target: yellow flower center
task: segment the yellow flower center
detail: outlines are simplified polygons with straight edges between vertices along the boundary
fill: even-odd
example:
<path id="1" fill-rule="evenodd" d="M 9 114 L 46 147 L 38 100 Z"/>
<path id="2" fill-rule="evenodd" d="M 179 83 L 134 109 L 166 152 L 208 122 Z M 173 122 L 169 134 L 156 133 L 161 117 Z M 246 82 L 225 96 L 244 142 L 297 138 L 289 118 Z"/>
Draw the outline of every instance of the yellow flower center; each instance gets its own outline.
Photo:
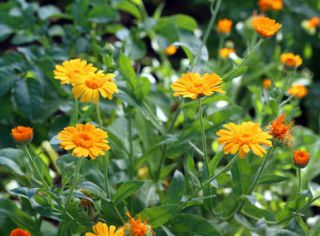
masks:
<path id="1" fill-rule="evenodd" d="M 89 134 L 85 133 L 80 133 L 73 138 L 73 142 L 78 146 L 85 148 L 89 148 L 93 146 L 93 140 L 91 136 Z"/>
<path id="2" fill-rule="evenodd" d="M 249 134 L 242 134 L 242 136 L 241 134 L 239 138 L 238 136 L 238 143 L 241 144 L 246 144 L 251 143 L 252 136 Z"/>
<path id="3" fill-rule="evenodd" d="M 89 88 L 94 89 L 98 89 L 102 87 L 102 85 L 101 81 L 100 81 L 97 79 L 91 79 L 86 81 L 85 80 L 85 85 Z"/>

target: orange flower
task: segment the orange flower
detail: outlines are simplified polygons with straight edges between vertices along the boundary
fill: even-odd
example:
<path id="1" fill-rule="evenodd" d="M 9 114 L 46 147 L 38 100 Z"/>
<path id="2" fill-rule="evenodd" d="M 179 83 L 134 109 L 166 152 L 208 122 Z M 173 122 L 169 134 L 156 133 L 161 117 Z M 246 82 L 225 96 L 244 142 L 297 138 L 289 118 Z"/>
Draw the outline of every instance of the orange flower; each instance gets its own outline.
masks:
<path id="1" fill-rule="evenodd" d="M 267 127 L 269 131 L 269 134 L 273 136 L 274 139 L 281 143 L 288 145 L 292 143 L 292 138 L 291 129 L 294 122 L 293 121 L 289 123 L 285 122 L 285 120 L 286 114 L 282 114 L 282 115 L 278 117 L 275 121 L 272 121 L 270 125 Z"/>
<path id="2" fill-rule="evenodd" d="M 276 10 L 281 10 L 283 8 L 283 4 L 282 0 L 259 0 L 258 4 L 261 11 Z"/>
<path id="3" fill-rule="evenodd" d="M 11 134 L 13 138 L 17 143 L 22 144 L 27 144 L 31 142 L 33 138 L 33 129 L 29 127 L 21 126 L 17 126 L 11 130 Z"/>
<path id="4" fill-rule="evenodd" d="M 190 72 L 185 74 L 184 74 L 175 82 L 171 85 L 171 88 L 175 91 L 174 96 L 182 96 L 186 98 L 196 99 L 200 96 L 204 95 L 207 96 L 211 95 L 215 92 L 221 93 L 225 93 L 223 92 L 221 84 L 222 84 L 222 80 L 219 76 L 214 73 L 208 74 L 204 74 L 201 78 L 201 75 L 197 73 Z"/>
<path id="5" fill-rule="evenodd" d="M 318 17 L 314 17 L 310 19 L 310 21 L 309 19 L 307 23 L 310 28 L 316 28 L 320 23 L 320 18 Z"/>
<path id="6" fill-rule="evenodd" d="M 15 229 L 10 232 L 10 236 L 31 236 L 31 235 L 27 230 L 23 230 L 19 228 L 17 228 Z"/>
<path id="7" fill-rule="evenodd" d="M 175 54 L 177 51 L 177 47 L 175 45 L 171 45 L 169 46 L 164 50 L 165 54 L 170 56 Z"/>
<path id="8" fill-rule="evenodd" d="M 294 164 L 299 168 L 303 168 L 308 164 L 310 157 L 309 153 L 305 151 L 301 150 L 295 150 L 294 152 L 293 161 L 294 159 Z"/>
<path id="9" fill-rule="evenodd" d="M 221 58 L 225 58 L 229 57 L 230 54 L 235 52 L 235 50 L 231 48 L 224 48 L 220 49 L 220 50 L 219 54 Z"/>
<path id="10" fill-rule="evenodd" d="M 218 32 L 226 34 L 229 34 L 231 32 L 232 24 L 233 24 L 232 20 L 226 19 L 221 19 L 218 21 L 217 28 Z"/>
<path id="11" fill-rule="evenodd" d="M 138 214 L 138 219 L 133 218 L 129 212 L 126 213 L 129 219 L 130 220 L 126 223 L 125 228 L 129 233 L 132 236 L 144 236 L 148 234 L 146 233 L 152 232 L 152 229 L 150 225 L 147 225 L 147 221 L 141 222 L 140 214 L 139 216 Z"/>
<path id="12" fill-rule="evenodd" d="M 296 55 L 292 53 L 283 53 L 282 55 L 281 53 L 280 59 L 281 63 L 286 66 L 288 67 L 292 67 L 296 68 L 300 66 L 302 63 L 302 58 L 298 55 Z"/>
<path id="13" fill-rule="evenodd" d="M 243 158 L 252 150 L 254 154 L 262 158 L 267 151 L 260 145 L 268 146 L 272 146 L 272 142 L 269 140 L 273 137 L 266 132 L 265 132 L 260 128 L 259 124 L 251 122 L 243 122 L 242 124 L 238 124 L 230 123 L 224 125 L 224 129 L 219 130 L 216 134 L 219 136 L 217 140 L 219 144 L 224 144 L 224 153 L 227 154 L 231 153 L 233 155 L 239 152 L 240 158 Z"/>
<path id="14" fill-rule="evenodd" d="M 263 82 L 263 86 L 265 89 L 269 89 L 271 87 L 272 83 L 273 82 L 269 79 L 264 79 Z"/>
<path id="15" fill-rule="evenodd" d="M 297 98 L 302 98 L 306 96 L 308 92 L 308 90 L 304 85 L 300 84 L 295 84 L 291 86 L 288 90 L 288 94 L 289 94 Z"/>
<path id="16" fill-rule="evenodd" d="M 261 16 L 255 16 L 252 21 L 253 27 L 257 33 L 261 36 L 265 38 L 268 38 L 274 36 L 282 26 L 282 25 L 278 23 L 274 20 L 267 17 Z"/>

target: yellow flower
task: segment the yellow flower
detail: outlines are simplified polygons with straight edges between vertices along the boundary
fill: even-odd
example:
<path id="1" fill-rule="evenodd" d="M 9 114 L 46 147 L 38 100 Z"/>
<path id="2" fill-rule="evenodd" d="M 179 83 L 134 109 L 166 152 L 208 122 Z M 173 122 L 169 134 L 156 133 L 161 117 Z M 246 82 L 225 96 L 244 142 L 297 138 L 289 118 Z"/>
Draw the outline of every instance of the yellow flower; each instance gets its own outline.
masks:
<path id="1" fill-rule="evenodd" d="M 232 24 L 233 24 L 232 20 L 226 19 L 220 19 L 217 24 L 217 28 L 218 32 L 226 34 L 229 34 L 231 32 Z"/>
<path id="2" fill-rule="evenodd" d="M 293 158 L 295 166 L 299 168 L 303 168 L 308 164 L 310 157 L 309 153 L 305 151 L 301 150 L 295 150 L 294 152 L 294 156 Z"/>
<path id="3" fill-rule="evenodd" d="M 89 123 L 85 124 L 78 124 L 74 127 L 75 126 L 69 126 L 65 128 L 59 133 L 57 138 L 61 141 L 60 145 L 63 149 L 68 150 L 72 150 L 72 155 L 79 158 L 86 157 L 90 157 L 91 159 L 95 159 L 100 155 L 104 155 L 106 151 L 110 149 L 107 139 L 108 135 L 107 132 L 100 129 Z"/>
<path id="4" fill-rule="evenodd" d="M 92 64 L 88 64 L 87 61 L 79 59 L 73 59 L 63 62 L 62 65 L 56 65 L 55 67 L 54 74 L 54 78 L 60 80 L 62 85 L 63 84 L 73 84 L 83 77 L 84 74 L 91 73 L 95 72 L 97 69 Z"/>
<path id="5" fill-rule="evenodd" d="M 219 54 L 221 58 L 225 58 L 229 57 L 230 54 L 235 52 L 235 50 L 231 48 L 221 48 Z"/>
<path id="6" fill-rule="evenodd" d="M 146 233 L 152 232 L 152 230 L 151 226 L 148 225 L 146 219 L 143 223 L 141 220 L 140 215 L 139 215 L 137 220 L 131 216 L 132 215 L 128 212 L 125 214 L 128 216 L 129 220 L 124 227 L 128 232 L 129 232 L 130 236 L 144 236 L 148 234 Z"/>
<path id="7" fill-rule="evenodd" d="M 22 144 L 27 144 L 31 142 L 33 138 L 33 129 L 30 127 L 21 126 L 17 126 L 11 130 L 11 134 L 13 138 L 17 143 Z"/>
<path id="8" fill-rule="evenodd" d="M 282 25 L 271 19 L 267 17 L 261 16 L 255 16 L 252 21 L 253 27 L 257 33 L 261 36 L 265 38 L 268 38 L 274 36 L 282 26 Z"/>
<path id="9" fill-rule="evenodd" d="M 283 8 L 283 4 L 282 0 L 259 0 L 258 4 L 261 11 L 274 10 L 281 10 Z"/>
<path id="10" fill-rule="evenodd" d="M 308 92 L 308 90 L 304 85 L 300 84 L 296 84 L 292 85 L 288 90 L 288 93 L 293 96 L 298 98 L 302 98 L 306 96 Z"/>
<path id="11" fill-rule="evenodd" d="M 99 222 L 91 228 L 94 233 L 89 232 L 85 233 L 85 236 L 124 236 L 125 234 L 124 229 L 120 228 L 121 229 L 117 229 L 116 226 L 110 225 L 108 228 L 108 225 L 104 223 L 100 222 Z"/>
<path id="12" fill-rule="evenodd" d="M 197 73 L 190 72 L 185 74 L 184 74 L 175 82 L 171 85 L 171 88 L 175 91 L 174 96 L 182 96 L 186 98 L 196 99 L 200 96 L 204 95 L 207 96 L 211 95 L 215 92 L 221 93 L 225 93 L 223 92 L 221 84 L 222 84 L 222 80 L 219 76 L 214 73 L 208 74 L 204 74 L 201 78 L 201 75 Z"/>
<path id="13" fill-rule="evenodd" d="M 264 79 L 263 82 L 263 86 L 265 89 L 269 89 L 271 87 L 272 83 L 273 82 L 269 79 Z"/>
<path id="14" fill-rule="evenodd" d="M 91 102 L 98 103 L 100 95 L 104 98 L 112 99 L 114 93 L 118 93 L 118 89 L 116 85 L 113 80 L 114 74 L 104 74 L 103 71 L 99 71 L 95 73 L 89 73 L 83 76 L 83 79 L 78 80 L 73 86 L 72 90 L 76 98 L 80 98 L 81 103 L 82 102 Z"/>
<path id="15" fill-rule="evenodd" d="M 224 129 L 218 130 L 217 135 L 219 136 L 218 140 L 219 144 L 224 144 L 224 153 L 227 154 L 231 153 L 233 155 L 239 152 L 240 158 L 244 158 L 251 150 L 258 156 L 263 157 L 266 151 L 261 145 L 268 146 L 272 146 L 272 142 L 269 140 L 273 137 L 266 132 L 265 132 L 260 128 L 259 124 L 251 122 L 244 122 L 240 124 L 229 123 L 224 125 Z"/>
<path id="16" fill-rule="evenodd" d="M 177 51 L 177 47 L 175 45 L 171 45 L 169 46 L 164 50 L 165 54 L 170 56 L 175 54 Z"/>
<path id="17" fill-rule="evenodd" d="M 292 67 L 296 68 L 300 66 L 302 63 L 302 58 L 298 55 L 296 55 L 292 53 L 283 53 L 282 55 L 281 53 L 280 59 L 281 63 L 286 66 L 288 67 Z"/>

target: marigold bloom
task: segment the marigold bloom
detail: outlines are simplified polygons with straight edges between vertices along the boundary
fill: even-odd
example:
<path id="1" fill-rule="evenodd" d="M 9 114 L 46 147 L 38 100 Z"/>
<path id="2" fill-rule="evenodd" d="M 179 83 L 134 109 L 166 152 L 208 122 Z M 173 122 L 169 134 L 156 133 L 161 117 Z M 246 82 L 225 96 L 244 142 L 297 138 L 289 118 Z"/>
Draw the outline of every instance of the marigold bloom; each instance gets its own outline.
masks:
<path id="1" fill-rule="evenodd" d="M 219 52 L 219 56 L 222 58 L 228 58 L 231 53 L 235 53 L 235 50 L 231 48 L 221 48 Z"/>
<path id="2" fill-rule="evenodd" d="M 231 32 L 232 24 L 233 24 L 232 20 L 226 19 L 220 19 L 217 24 L 217 31 L 221 33 L 228 34 Z"/>
<path id="3" fill-rule="evenodd" d="M 108 225 L 104 223 L 100 222 L 99 222 L 91 228 L 94 233 L 89 232 L 85 233 L 85 236 L 124 236 L 125 234 L 125 233 L 124 229 L 121 228 L 117 229 L 116 226 L 110 225 L 108 228 Z"/>
<path id="4" fill-rule="evenodd" d="M 281 0 L 259 0 L 258 4 L 261 11 L 274 10 L 281 10 L 283 7 L 283 1 Z"/>
<path id="5" fill-rule="evenodd" d="M 268 126 L 269 134 L 273 136 L 274 139 L 281 143 L 288 145 L 292 143 L 292 137 L 293 137 L 291 133 L 292 126 L 294 122 L 287 123 L 285 120 L 286 114 L 283 114 L 276 119 L 277 120 L 272 121 L 270 125 Z"/>
<path id="6" fill-rule="evenodd" d="M 73 84 L 83 77 L 83 75 L 90 73 L 93 73 L 98 70 L 91 64 L 87 63 L 87 61 L 79 59 L 73 59 L 71 60 L 65 61 L 60 65 L 56 65 L 55 67 L 54 74 L 54 78 L 60 80 L 62 85 L 63 84 Z"/>
<path id="7" fill-rule="evenodd" d="M 261 36 L 265 38 L 268 38 L 274 36 L 282 26 L 282 25 L 278 23 L 274 20 L 267 17 L 261 16 L 256 16 L 258 17 L 254 17 L 252 21 L 253 27 L 257 33 Z"/>
<path id="8" fill-rule="evenodd" d="M 280 59 L 281 63 L 286 66 L 288 67 L 292 67 L 296 68 L 300 66 L 302 63 L 302 58 L 298 55 L 296 55 L 292 53 L 283 53 L 282 55 L 281 53 Z"/>
<path id="9" fill-rule="evenodd" d="M 148 234 L 146 233 L 152 232 L 152 229 L 150 225 L 148 225 L 146 219 L 143 223 L 141 220 L 140 215 L 139 215 L 137 220 L 131 216 L 132 215 L 128 212 L 125 214 L 128 216 L 129 220 L 124 227 L 129 233 L 132 236 L 144 236 Z"/>
<path id="10" fill-rule="evenodd" d="M 288 90 L 288 94 L 292 95 L 292 96 L 297 98 L 301 98 L 305 97 L 308 93 L 308 90 L 304 85 L 300 84 L 295 84 L 291 86 Z"/>
<path id="11" fill-rule="evenodd" d="M 273 82 L 269 79 L 264 79 L 263 82 L 263 86 L 265 89 L 269 89 L 271 87 L 272 83 Z"/>
<path id="12" fill-rule="evenodd" d="M 23 230 L 19 228 L 17 228 L 15 229 L 10 232 L 10 236 L 31 236 L 31 235 L 27 230 Z"/>
<path id="13" fill-rule="evenodd" d="M 301 150 L 296 150 L 295 152 L 294 150 L 294 154 L 293 158 L 295 166 L 299 168 L 303 168 L 308 164 L 310 157 L 308 152 Z"/>
<path id="14" fill-rule="evenodd" d="M 27 144 L 31 142 L 33 138 L 33 129 L 30 127 L 20 126 L 14 127 L 16 128 L 11 129 L 11 134 L 13 138 L 17 143 L 22 144 Z"/>
<path id="15" fill-rule="evenodd" d="M 101 129 L 97 128 L 93 125 L 89 123 L 85 124 L 78 124 L 74 127 L 75 126 L 70 126 L 65 128 L 58 134 L 57 138 L 61 141 L 60 145 L 62 149 L 68 150 L 72 150 L 72 155 L 79 158 L 86 157 L 90 157 L 91 159 L 95 159 L 100 155 L 104 155 L 106 151 L 110 149 L 107 139 L 108 135 L 107 132 Z"/>
<path id="16" fill-rule="evenodd" d="M 320 18 L 318 17 L 315 17 L 311 18 L 311 19 L 307 21 L 308 25 L 310 28 L 314 28 L 318 27 L 318 26 L 320 23 Z"/>
<path id="17" fill-rule="evenodd" d="M 117 87 L 113 80 L 114 74 L 106 74 L 102 72 L 104 71 L 99 71 L 95 73 L 90 73 L 83 76 L 83 79 L 79 80 L 75 83 L 74 83 L 72 91 L 77 99 L 80 98 L 81 103 L 82 102 L 91 102 L 98 103 L 100 95 L 104 98 L 106 98 L 106 97 L 111 100 L 113 98 L 113 94 L 119 92 Z"/>
<path id="18" fill-rule="evenodd" d="M 223 92 L 221 84 L 222 84 L 222 80 L 219 76 L 214 73 L 208 74 L 204 74 L 201 78 L 201 75 L 197 73 L 190 72 L 185 74 L 184 74 L 175 82 L 171 85 L 171 88 L 175 91 L 174 96 L 182 96 L 186 98 L 196 99 L 200 96 L 204 95 L 207 96 L 211 95 L 215 92 L 221 93 L 225 93 Z"/>
<path id="19" fill-rule="evenodd" d="M 262 158 L 267 151 L 260 145 L 268 146 L 272 146 L 271 140 L 272 136 L 265 132 L 260 128 L 259 124 L 251 122 L 244 122 L 240 124 L 229 123 L 224 125 L 224 129 L 219 130 L 216 134 L 219 136 L 218 143 L 224 145 L 224 153 L 227 154 L 231 153 L 233 155 L 239 152 L 240 158 L 243 158 L 252 150 L 254 154 Z"/>
<path id="20" fill-rule="evenodd" d="M 175 45 L 171 45 L 169 46 L 164 50 L 165 54 L 170 56 L 175 54 L 177 51 L 177 47 Z"/>

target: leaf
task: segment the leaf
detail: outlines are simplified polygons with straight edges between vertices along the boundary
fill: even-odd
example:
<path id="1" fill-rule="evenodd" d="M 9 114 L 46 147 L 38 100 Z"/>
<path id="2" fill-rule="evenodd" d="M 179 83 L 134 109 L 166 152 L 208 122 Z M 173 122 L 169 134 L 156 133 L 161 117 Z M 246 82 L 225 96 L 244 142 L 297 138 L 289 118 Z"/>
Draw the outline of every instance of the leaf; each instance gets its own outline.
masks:
<path id="1" fill-rule="evenodd" d="M 30 199 L 36 194 L 39 189 L 40 188 L 29 188 L 23 187 L 19 187 L 11 190 L 9 190 L 9 193 Z"/>
<path id="2" fill-rule="evenodd" d="M 259 181 L 258 183 L 261 184 L 270 184 L 282 182 L 288 180 L 288 177 L 276 175 L 269 174 L 271 175 L 263 175 Z"/>
<path id="3" fill-rule="evenodd" d="M 246 204 L 242 210 L 245 215 L 250 215 L 250 216 L 255 218 L 258 219 L 264 218 L 268 221 L 272 221 L 272 222 L 276 221 L 276 219 L 275 217 L 270 211 L 258 208 L 255 206 L 251 204 Z"/>
<path id="4" fill-rule="evenodd" d="M 142 181 L 134 180 L 130 180 L 132 181 L 128 181 L 122 184 L 113 196 L 112 198 L 112 202 L 116 203 L 116 204 L 121 202 L 131 195 L 138 189 L 142 186 L 144 182 Z"/>
<path id="5" fill-rule="evenodd" d="M 89 181 L 85 181 L 77 185 L 78 188 L 84 189 L 103 199 L 107 201 L 110 201 L 107 196 L 107 195 L 104 190 L 99 187 L 99 186 L 92 182 Z"/>
<path id="6" fill-rule="evenodd" d="M 10 169 L 15 173 L 22 176 L 24 175 L 23 171 L 21 169 L 14 160 L 8 158 L 3 156 L 0 156 L 0 165 L 5 166 Z"/>
<path id="7" fill-rule="evenodd" d="M 119 16 L 118 15 L 117 11 L 116 11 L 109 6 L 105 4 L 101 4 L 93 7 L 90 11 L 88 15 L 88 19 L 90 22 L 99 23 L 108 23 L 112 21 L 117 20 Z"/>
<path id="8" fill-rule="evenodd" d="M 10 35 L 11 34 L 13 33 L 12 29 L 8 26 L 4 24 L 0 24 L 0 42 L 1 42 L 8 38 Z"/>
<path id="9" fill-rule="evenodd" d="M 149 208 L 144 209 L 141 213 L 140 211 L 140 215 L 142 219 L 147 219 L 149 224 L 153 227 L 151 228 L 157 228 L 161 226 L 171 219 L 172 216 L 176 213 L 178 206 L 178 205 L 171 204 L 167 204 L 161 206 Z"/>
<path id="10" fill-rule="evenodd" d="M 171 226 L 172 231 L 176 233 L 182 233 L 186 235 L 193 235 L 193 233 L 208 236 L 213 236 L 220 235 L 220 233 L 216 230 L 214 226 L 205 219 L 200 216 L 191 214 L 178 214 L 174 219 L 169 222 Z"/>
<path id="11" fill-rule="evenodd" d="M 165 201 L 164 202 L 168 204 L 176 204 L 180 202 L 184 193 L 184 177 L 182 173 L 178 170 L 176 170 L 173 177 L 172 181 L 168 190 L 165 197 Z"/>
<path id="12" fill-rule="evenodd" d="M 141 11 L 139 9 L 133 2 L 126 0 L 124 0 L 120 2 L 116 5 L 116 8 L 120 10 L 128 13 L 132 15 L 138 19 L 142 19 Z"/>
<path id="13" fill-rule="evenodd" d="M 192 31 L 196 29 L 198 26 L 198 25 L 195 19 L 187 15 L 182 14 L 178 14 L 176 15 L 170 17 L 170 18 L 179 28 Z"/>
<path id="14" fill-rule="evenodd" d="M 41 7 L 38 11 L 38 15 L 41 20 L 46 20 L 51 18 L 57 16 L 61 15 L 61 13 L 60 9 L 53 5 L 48 5 Z"/>
<path id="15" fill-rule="evenodd" d="M 136 87 L 137 83 L 136 78 L 136 74 L 132 65 L 131 61 L 125 54 L 121 54 L 119 58 L 119 69 L 121 73 L 126 80 L 127 82 L 130 86 L 133 91 Z"/>

